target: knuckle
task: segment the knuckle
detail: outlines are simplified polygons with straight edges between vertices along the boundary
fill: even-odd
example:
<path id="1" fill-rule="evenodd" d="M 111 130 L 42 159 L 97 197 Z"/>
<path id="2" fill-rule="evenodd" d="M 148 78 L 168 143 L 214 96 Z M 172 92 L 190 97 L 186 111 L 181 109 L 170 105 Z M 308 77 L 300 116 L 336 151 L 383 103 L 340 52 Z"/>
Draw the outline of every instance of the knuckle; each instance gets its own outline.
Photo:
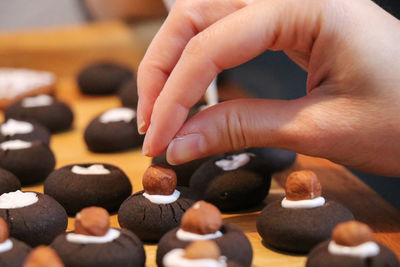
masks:
<path id="1" fill-rule="evenodd" d="M 244 128 L 243 120 L 241 119 L 241 115 L 237 112 L 228 112 L 230 113 L 226 113 L 226 129 L 227 139 L 231 148 L 235 150 L 243 147 L 247 147 L 247 142 L 245 133 Z"/>

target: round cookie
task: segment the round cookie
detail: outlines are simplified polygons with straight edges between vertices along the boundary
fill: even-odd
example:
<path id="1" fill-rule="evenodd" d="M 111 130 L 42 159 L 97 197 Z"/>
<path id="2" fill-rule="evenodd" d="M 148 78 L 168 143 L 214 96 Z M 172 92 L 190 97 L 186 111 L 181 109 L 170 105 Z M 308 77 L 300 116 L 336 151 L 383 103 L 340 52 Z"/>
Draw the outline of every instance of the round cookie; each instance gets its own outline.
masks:
<path id="1" fill-rule="evenodd" d="M 136 109 L 137 107 L 138 100 L 137 83 L 136 79 L 132 79 L 124 83 L 118 91 L 118 96 L 123 106 L 132 108 Z"/>
<path id="2" fill-rule="evenodd" d="M 15 140 L 17 139 L 27 141 L 41 141 L 46 144 L 50 144 L 50 139 L 51 137 L 49 131 L 43 126 L 38 123 L 27 121 L 21 121 L 10 119 L 0 125 L 0 142 L 11 140 Z"/>
<path id="3" fill-rule="evenodd" d="M 39 96 L 25 98 L 9 106 L 5 111 L 5 116 L 6 120 L 11 118 L 19 120 L 33 120 L 39 123 L 47 128 L 51 132 L 57 132 L 69 129 L 71 127 L 73 120 L 73 115 L 72 111 L 69 106 L 62 102 L 48 95 L 37 95 Z"/>
<path id="4" fill-rule="evenodd" d="M 62 205 L 70 216 L 74 216 L 77 212 L 86 207 L 93 206 L 99 206 L 104 208 L 111 212 L 116 212 L 122 203 L 132 192 L 132 186 L 127 176 L 122 170 L 115 166 L 108 164 L 76 164 L 65 166 L 52 172 L 45 181 L 44 186 L 44 193 L 50 195 Z"/>
<path id="5" fill-rule="evenodd" d="M 295 161 L 297 157 L 297 153 L 290 151 L 277 148 L 271 148 L 258 147 L 246 149 L 247 152 L 253 153 L 258 156 L 264 161 L 265 167 L 269 169 L 271 173 L 278 172 L 290 167 Z"/>
<path id="6" fill-rule="evenodd" d="M 109 217 L 106 211 L 96 207 L 90 207 L 83 210 L 77 214 L 74 232 L 64 233 L 57 237 L 51 245 L 56 251 L 66 266 L 73 267 L 107 267 L 111 266 L 120 267 L 128 267 L 145 266 L 145 261 L 146 257 L 142 242 L 131 232 L 126 229 L 121 229 L 109 228 Z"/>
<path id="7" fill-rule="evenodd" d="M 189 187 L 194 191 L 198 193 L 201 198 L 215 205 L 223 211 L 234 211 L 254 207 L 265 199 L 269 191 L 271 180 L 271 176 L 268 169 L 264 169 L 263 161 L 253 154 L 240 151 L 236 152 L 216 155 L 205 162 L 195 171 L 190 180 Z"/>
<path id="8" fill-rule="evenodd" d="M 12 247 L 10 250 L 2 251 L 0 253 L 0 266 L 14 267 L 18 267 L 23 266 L 23 264 L 28 255 L 31 250 L 31 247 L 30 247 L 26 244 L 14 238 L 10 237 L 8 242 L 12 242 Z M 0 244 L 0 249 L 1 251 L 2 244 Z"/>
<path id="9" fill-rule="evenodd" d="M 12 172 L 20 181 L 23 186 L 37 183 L 43 181 L 54 168 L 55 164 L 55 158 L 53 153 L 47 145 L 38 141 L 30 142 L 19 140 L 12 140 L 0 143 L 0 167 Z"/>
<path id="10" fill-rule="evenodd" d="M 164 256 L 173 249 L 181 248 L 185 248 L 195 241 L 202 240 L 212 240 L 216 243 L 220 250 L 222 255 L 226 257 L 228 261 L 235 263 L 239 266 L 251 266 L 253 254 L 251 244 L 243 232 L 235 225 L 228 223 L 223 223 L 221 215 L 216 207 L 203 201 L 199 201 L 194 204 L 185 214 L 181 222 L 181 226 L 170 231 L 163 236 L 158 244 L 156 258 L 156 262 L 158 266 L 163 266 Z"/>
<path id="11" fill-rule="evenodd" d="M 84 134 L 84 139 L 90 151 L 102 153 L 123 151 L 127 149 L 136 147 L 142 144 L 145 137 L 140 135 L 137 130 L 136 115 L 136 111 L 132 109 L 124 107 L 125 108 L 117 108 L 111 109 L 105 112 L 91 121 L 87 127 Z"/>
<path id="12" fill-rule="evenodd" d="M 4 193 L 12 192 L 17 190 L 21 189 L 21 184 L 17 177 L 15 175 L 8 171 L 4 169 L 0 168 L 0 195 Z"/>
<path id="13" fill-rule="evenodd" d="M 323 242 L 311 250 L 306 263 L 306 267 L 317 267 L 321 266 L 334 267 L 338 266 L 349 267 L 378 267 L 382 266 L 391 267 L 398 267 L 400 264 L 395 254 L 387 247 L 374 241 L 372 230 L 366 225 L 362 223 L 354 221 L 339 224 L 334 230 L 332 235 L 332 239 Z"/>
<path id="14" fill-rule="evenodd" d="M 87 66 L 78 74 L 77 81 L 80 89 L 82 93 L 92 95 L 101 95 L 114 94 L 120 88 L 122 84 L 129 80 L 134 78 L 132 71 L 128 68 L 122 65 L 116 63 L 110 62 L 99 62 Z"/>
<path id="15" fill-rule="evenodd" d="M 50 244 L 56 236 L 64 232 L 67 226 L 68 218 L 64 208 L 56 201 L 52 197 L 36 192 L 26 192 L 17 191 L 9 193 L 3 194 L 0 197 L 0 215 L 8 224 L 10 231 L 10 235 L 24 242 L 33 247 L 42 244 Z"/>
<path id="16" fill-rule="evenodd" d="M 285 187 L 286 191 L 286 197 L 280 200 L 275 201 L 266 206 L 257 218 L 257 229 L 265 244 L 283 251 L 305 253 L 309 251 L 317 244 L 329 238 L 334 227 L 339 223 L 355 219 L 350 210 L 338 203 L 333 201 L 326 201 L 321 195 L 321 185 L 313 172 L 309 171 L 301 171 L 290 174 L 287 179 Z"/>
<path id="17" fill-rule="evenodd" d="M 152 164 L 146 171 L 143 178 L 143 182 L 144 190 L 138 192 L 131 196 L 123 202 L 118 212 L 118 220 L 121 227 L 129 229 L 137 235 L 142 241 L 151 242 L 158 242 L 163 235 L 170 230 L 178 226 L 184 213 L 195 201 L 194 193 L 188 188 L 184 187 L 176 187 L 176 175 L 173 170 L 163 166 Z"/>

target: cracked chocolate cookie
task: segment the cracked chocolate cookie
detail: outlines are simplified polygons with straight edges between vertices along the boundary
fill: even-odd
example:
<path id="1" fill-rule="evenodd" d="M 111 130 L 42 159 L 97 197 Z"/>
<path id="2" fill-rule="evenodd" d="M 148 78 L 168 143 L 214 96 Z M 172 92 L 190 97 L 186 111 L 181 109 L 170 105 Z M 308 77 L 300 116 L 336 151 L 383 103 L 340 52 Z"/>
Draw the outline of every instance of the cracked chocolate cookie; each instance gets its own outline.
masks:
<path id="1" fill-rule="evenodd" d="M 0 215 L 8 224 L 10 231 L 10 235 L 24 242 L 33 247 L 42 244 L 50 244 L 56 236 L 65 231 L 68 222 L 68 218 L 64 208 L 56 201 L 52 197 L 36 192 L 28 192 L 15 191 L 15 192 L 7 193 L 0 195 Z"/>
<path id="2" fill-rule="evenodd" d="M 136 79 L 132 79 L 124 83 L 118 91 L 118 96 L 123 106 L 132 108 L 136 109 L 137 107 L 138 100 L 137 83 Z"/>
<path id="3" fill-rule="evenodd" d="M 17 177 L 15 175 L 8 171 L 4 169 L 0 168 L 0 195 L 4 193 L 12 192 L 17 190 L 21 189 L 21 184 Z"/>
<path id="4" fill-rule="evenodd" d="M 122 151 L 142 145 L 144 137 L 140 135 L 137 130 L 136 115 L 136 111 L 130 108 L 123 107 L 125 108 L 117 108 L 111 109 L 105 112 L 91 121 L 87 127 L 84 134 L 84 138 L 89 150 L 102 153 Z"/>
<path id="5" fill-rule="evenodd" d="M 74 232 L 64 233 L 57 237 L 51 245 L 56 251 L 66 266 L 71 267 L 140 267 L 145 266 L 145 261 L 146 257 L 142 242 L 130 231 L 126 229 L 109 228 L 109 216 L 106 210 L 98 207 L 90 207 L 84 209 L 76 215 L 75 228 Z"/>
<path id="6" fill-rule="evenodd" d="M 243 232 L 236 226 L 232 224 L 223 222 L 221 215 L 217 208 L 211 204 L 202 201 L 198 201 L 191 208 L 187 210 L 182 219 L 180 227 L 174 229 L 170 231 L 163 236 L 158 244 L 156 258 L 157 266 L 164 266 L 165 257 L 167 253 L 175 249 L 183 249 L 187 247 L 193 242 L 201 240 L 211 240 L 215 242 L 220 249 L 221 255 L 225 256 L 227 260 L 240 266 L 251 266 L 253 254 L 253 250 L 249 241 Z"/>
<path id="7" fill-rule="evenodd" d="M 38 123 L 27 121 L 21 121 L 12 119 L 8 119 L 8 120 L 0 125 L 0 142 L 4 142 L 6 141 L 19 139 L 25 141 L 41 141 L 46 144 L 50 144 L 50 134 L 48 130 L 43 126 Z"/>
<path id="8" fill-rule="evenodd" d="M 94 163 L 96 164 L 77 164 L 65 166 L 52 172 L 45 181 L 44 186 L 44 192 L 58 201 L 66 210 L 70 216 L 74 216 L 77 212 L 86 207 L 93 206 L 99 206 L 104 208 L 111 212 L 116 212 L 124 200 L 132 194 L 132 186 L 127 176 L 122 170 L 115 166 L 108 164 Z"/>
<path id="9" fill-rule="evenodd" d="M 134 76 L 131 70 L 123 65 L 117 63 L 111 62 L 99 62 L 87 66 L 78 74 L 77 81 L 80 89 L 82 93 L 90 95 L 101 95 L 114 94 L 125 82 L 134 78 Z"/>
<path id="10" fill-rule="evenodd" d="M 143 184 L 144 190 L 138 192 L 131 196 L 123 202 L 118 212 L 118 220 L 121 227 L 129 229 L 137 235 L 142 240 L 148 242 L 157 242 L 168 231 L 178 226 L 185 211 L 194 203 L 196 198 L 194 194 L 189 188 L 183 187 L 176 187 L 176 175 L 174 171 L 165 166 L 152 164 L 146 171 L 143 177 Z"/>
<path id="11" fill-rule="evenodd" d="M 45 127 L 51 132 L 57 132 L 69 129 L 71 127 L 73 120 L 73 114 L 71 108 L 66 104 L 48 95 L 37 95 L 39 96 L 25 98 L 20 101 L 16 102 L 8 107 L 5 111 L 5 116 L 6 120 L 11 118 L 19 120 L 30 120 L 35 121 L 39 123 Z"/>
<path id="12" fill-rule="evenodd" d="M 41 142 L 37 141 L 32 142 L 20 140 L 12 140 L 0 143 L 0 167 L 12 172 L 20 181 L 23 186 L 37 183 L 43 181 L 54 168 L 55 164 L 55 157 L 49 146 Z"/>
<path id="13" fill-rule="evenodd" d="M 200 198 L 205 200 L 215 205 L 223 211 L 235 211 L 254 207 L 264 200 L 268 194 L 271 182 L 271 175 L 268 170 L 264 166 L 263 161 L 259 159 L 256 155 L 243 151 L 237 151 L 214 156 L 204 163 L 195 171 L 190 180 L 189 187 L 194 191 L 199 194 Z"/>

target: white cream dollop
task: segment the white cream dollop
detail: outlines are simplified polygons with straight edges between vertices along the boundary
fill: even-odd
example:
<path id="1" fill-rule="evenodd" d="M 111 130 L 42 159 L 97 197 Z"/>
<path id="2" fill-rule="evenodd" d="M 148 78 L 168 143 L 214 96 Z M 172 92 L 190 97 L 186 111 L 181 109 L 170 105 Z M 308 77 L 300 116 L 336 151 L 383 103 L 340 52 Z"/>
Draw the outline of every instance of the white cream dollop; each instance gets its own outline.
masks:
<path id="1" fill-rule="evenodd" d="M 72 167 L 71 172 L 82 175 L 95 175 L 108 174 L 112 173 L 101 164 L 93 164 L 93 165 L 86 167 L 75 165 Z"/>
<path id="2" fill-rule="evenodd" d="M 0 144 L 0 148 L 3 150 L 16 150 L 29 148 L 33 145 L 31 144 L 33 143 L 17 139 L 15 140 L 11 140 L 3 142 Z"/>
<path id="3" fill-rule="evenodd" d="M 116 229 L 112 228 L 110 228 L 104 236 L 92 236 L 80 234 L 71 233 L 67 233 L 66 235 L 66 239 L 67 241 L 72 243 L 89 244 L 93 243 L 94 244 L 108 243 L 116 239 L 120 236 L 120 231 Z"/>
<path id="4" fill-rule="evenodd" d="M 372 241 L 366 242 L 357 246 L 352 247 L 339 245 L 335 241 L 331 240 L 329 243 L 328 248 L 329 253 L 333 254 L 334 255 L 349 256 L 363 258 L 372 257 L 378 255 L 380 251 L 378 244 Z"/>
<path id="5" fill-rule="evenodd" d="M 179 240 L 186 241 L 191 241 L 206 240 L 215 239 L 220 237 L 223 235 L 221 231 L 217 231 L 217 232 L 211 234 L 207 234 L 203 235 L 194 233 L 188 232 L 180 228 L 179 228 L 177 232 L 176 231 L 176 236 Z"/>
<path id="6" fill-rule="evenodd" d="M 151 202 L 157 204 L 167 204 L 175 202 L 179 197 L 180 196 L 180 192 L 179 191 L 175 189 L 172 195 L 152 195 L 145 192 L 144 191 L 143 196 L 149 200 Z"/>
<path id="7" fill-rule="evenodd" d="M 23 192 L 19 190 L 16 191 L 2 194 L 0 197 L 0 209 L 12 209 L 26 207 L 38 202 L 38 198 L 36 193 L 32 192 Z"/>
<path id="8" fill-rule="evenodd" d="M 102 123 L 116 122 L 123 121 L 127 123 L 128 123 L 134 119 L 136 115 L 136 112 L 132 109 L 124 107 L 120 108 L 117 108 L 111 109 L 107 111 L 100 116 L 99 121 Z"/>
<path id="9" fill-rule="evenodd" d="M 218 259 L 220 260 L 212 259 L 192 259 L 184 258 L 183 256 L 186 250 L 179 248 L 170 251 L 164 256 L 163 261 L 163 265 L 166 267 L 188 267 L 186 266 L 195 267 L 223 267 L 227 266 L 226 261 L 226 256 L 222 256 Z"/>
<path id="10" fill-rule="evenodd" d="M 325 203 L 325 198 L 321 196 L 316 198 L 311 199 L 294 201 L 290 200 L 289 201 L 286 197 L 282 200 L 281 205 L 284 208 L 303 209 L 309 209 L 319 207 L 324 205 Z"/>
<path id="11" fill-rule="evenodd" d="M 0 253 L 1 253 L 11 250 L 13 248 L 13 244 L 11 240 L 9 239 L 5 240 L 4 242 L 0 243 Z"/>
<path id="12" fill-rule="evenodd" d="M 222 159 L 215 162 L 216 166 L 217 166 L 224 170 L 224 171 L 228 171 L 235 170 L 247 164 L 250 160 L 250 156 L 254 156 L 253 154 L 249 153 L 242 153 L 240 154 L 227 156 L 229 157 L 226 159 Z"/>
<path id="13" fill-rule="evenodd" d="M 31 97 L 27 97 L 22 100 L 22 106 L 26 108 L 36 107 L 47 106 L 53 104 L 54 98 L 48 95 L 42 94 L 37 96 Z"/>
<path id="14" fill-rule="evenodd" d="M 31 123 L 24 121 L 20 121 L 12 119 L 8 119 L 7 121 L 0 126 L 0 128 L 2 135 L 9 136 L 13 136 L 17 134 L 27 134 L 32 132 L 34 128 L 34 127 Z"/>

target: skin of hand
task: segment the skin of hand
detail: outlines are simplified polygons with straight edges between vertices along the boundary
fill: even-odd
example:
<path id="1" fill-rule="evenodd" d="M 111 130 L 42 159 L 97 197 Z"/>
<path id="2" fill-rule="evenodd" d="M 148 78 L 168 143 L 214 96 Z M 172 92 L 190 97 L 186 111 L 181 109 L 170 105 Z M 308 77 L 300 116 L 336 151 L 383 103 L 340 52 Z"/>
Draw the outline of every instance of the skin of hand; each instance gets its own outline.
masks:
<path id="1" fill-rule="evenodd" d="M 253 0 L 210 0 L 196 1 L 178 0 L 162 27 L 150 45 L 138 71 L 139 102 L 138 109 L 138 130 L 146 135 L 142 153 L 148 156 L 154 156 L 167 150 L 167 159 L 172 164 L 178 164 L 209 155 L 243 147 L 266 146 L 279 147 L 308 155 L 322 157 L 358 170 L 391 176 L 400 176 L 400 148 L 400 22 L 369 0 Z M 243 99 L 224 102 L 204 110 L 185 123 L 189 108 L 199 100 L 215 76 L 222 70 L 236 66 L 253 58 L 266 50 L 283 50 L 293 60 L 308 72 L 307 95 L 299 99 L 287 101 L 279 100 Z"/>

